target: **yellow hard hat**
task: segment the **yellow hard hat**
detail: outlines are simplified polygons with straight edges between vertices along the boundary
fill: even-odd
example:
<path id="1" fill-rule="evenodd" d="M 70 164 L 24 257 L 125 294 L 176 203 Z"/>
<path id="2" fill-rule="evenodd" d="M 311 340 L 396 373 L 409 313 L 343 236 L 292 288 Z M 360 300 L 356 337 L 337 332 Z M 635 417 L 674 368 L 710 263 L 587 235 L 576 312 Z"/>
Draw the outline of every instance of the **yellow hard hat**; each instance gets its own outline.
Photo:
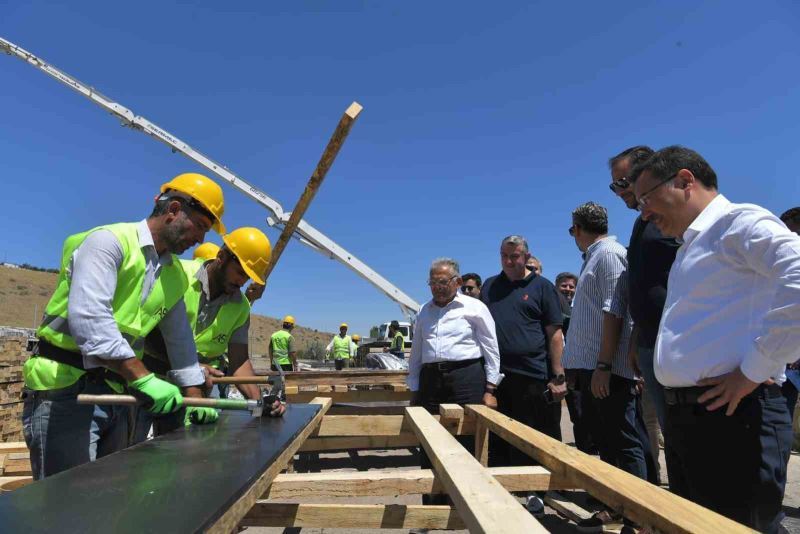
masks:
<path id="1" fill-rule="evenodd" d="M 206 176 L 196 173 L 184 173 L 175 177 L 170 181 L 161 186 L 162 194 L 168 190 L 174 190 L 187 195 L 198 202 L 202 207 L 212 215 L 214 219 L 212 227 L 219 235 L 224 235 L 226 231 L 225 227 L 221 220 L 224 212 L 224 202 L 223 193 L 221 187 Z"/>
<path id="2" fill-rule="evenodd" d="M 241 227 L 223 236 L 223 241 L 227 247 L 237 258 L 245 272 L 256 282 L 263 285 L 265 273 L 271 259 L 271 243 L 265 234 L 256 228 L 250 227 Z"/>
<path id="3" fill-rule="evenodd" d="M 346 323 L 342 323 L 339 328 L 341 329 L 342 328 L 348 328 L 348 325 Z"/>
<path id="4" fill-rule="evenodd" d="M 356 342 L 360 341 L 360 336 L 358 334 L 354 334 L 352 335 L 352 339 L 355 343 Z"/>
<path id="5" fill-rule="evenodd" d="M 209 242 L 205 242 L 198 246 L 195 250 L 193 254 L 193 259 L 210 260 L 216 258 L 220 248 L 219 246 L 213 243 Z"/>
<path id="6" fill-rule="evenodd" d="M 283 323 L 287 323 L 293 325 L 295 325 L 295 319 L 293 316 L 289 315 L 288 315 L 283 318 Z"/>

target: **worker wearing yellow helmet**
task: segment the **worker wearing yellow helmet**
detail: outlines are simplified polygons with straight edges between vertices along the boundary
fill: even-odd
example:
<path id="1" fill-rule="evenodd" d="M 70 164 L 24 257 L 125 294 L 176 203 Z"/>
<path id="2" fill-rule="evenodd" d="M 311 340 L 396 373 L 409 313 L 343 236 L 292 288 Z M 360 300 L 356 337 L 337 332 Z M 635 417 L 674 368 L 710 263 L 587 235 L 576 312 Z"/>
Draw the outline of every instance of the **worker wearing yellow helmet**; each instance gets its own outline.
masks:
<path id="1" fill-rule="evenodd" d="M 333 356 L 336 370 L 341 370 L 350 366 L 350 358 L 354 355 L 351 338 L 347 334 L 348 327 L 347 323 L 341 323 L 339 330 L 339 334 L 334 337 L 326 348 L 326 355 Z"/>
<path id="2" fill-rule="evenodd" d="M 189 332 L 184 294 L 189 283 L 176 255 L 203 241 L 210 228 L 223 232 L 224 198 L 220 187 L 205 176 L 191 173 L 180 175 L 162 186 L 150 216 L 138 222 L 103 225 L 68 237 L 63 245 L 59 279 L 37 332 L 38 341 L 33 355 L 23 366 L 25 384 L 23 422 L 31 458 L 33 476 L 37 480 L 127 447 L 128 407 L 76 404 L 77 394 L 110 394 L 128 391 L 143 400 L 143 409 L 152 414 L 166 414 L 181 410 L 184 396 L 200 395 L 207 379 L 197 360 L 195 342 Z M 159 378 L 141 361 L 144 339 L 157 325 L 164 337 L 174 371 L 168 376 L 171 382 Z"/>
<path id="3" fill-rule="evenodd" d="M 267 237 L 258 228 L 242 227 L 223 236 L 223 247 L 213 260 L 194 260 L 181 262 L 188 280 L 188 287 L 184 296 L 189 323 L 194 334 L 197 358 L 212 376 L 251 376 L 255 374 L 249 358 L 248 336 L 250 321 L 250 305 L 240 290 L 249 279 L 262 283 L 271 258 L 271 246 Z M 156 434 L 162 434 L 183 424 L 210 422 L 218 417 L 216 410 L 208 408 L 187 408 L 185 416 L 156 419 L 139 409 L 132 434 L 132 443 L 145 440 L 152 422 Z M 170 369 L 158 332 L 153 332 L 145 342 L 145 362 L 159 373 L 168 373 Z M 261 398 L 259 387 L 251 383 L 236 386 L 247 399 L 257 400 Z M 286 408 L 277 400 L 271 408 L 271 416 L 281 416 Z"/>
<path id="4" fill-rule="evenodd" d="M 358 356 L 358 351 L 360 340 L 360 335 L 354 333 L 351 337 L 352 349 L 352 353 L 354 357 Z"/>
<path id="5" fill-rule="evenodd" d="M 295 317 L 288 315 L 283 318 L 282 325 L 282 329 L 272 334 L 268 348 L 271 364 L 273 370 L 277 370 L 279 365 L 283 371 L 291 371 L 298 370 L 294 340 L 291 332 L 295 325 Z"/>

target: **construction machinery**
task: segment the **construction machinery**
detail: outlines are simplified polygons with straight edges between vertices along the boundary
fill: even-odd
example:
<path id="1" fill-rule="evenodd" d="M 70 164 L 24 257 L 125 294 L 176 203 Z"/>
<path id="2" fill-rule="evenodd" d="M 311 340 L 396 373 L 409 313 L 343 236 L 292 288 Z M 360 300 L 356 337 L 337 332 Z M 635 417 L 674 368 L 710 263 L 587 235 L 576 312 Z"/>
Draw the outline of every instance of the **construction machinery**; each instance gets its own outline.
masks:
<path id="1" fill-rule="evenodd" d="M 269 226 L 281 229 L 288 225 L 292 214 L 283 210 L 281 204 L 235 174 L 225 166 L 213 160 L 172 134 L 120 104 L 13 43 L 0 36 L 0 48 L 8 54 L 21 59 L 84 96 L 119 119 L 122 125 L 146 134 L 170 147 L 173 152 L 179 152 L 224 180 L 267 209 L 270 214 L 266 220 Z M 399 305 L 403 313 L 413 322 L 421 306 L 417 302 L 362 261 L 304 220 L 300 220 L 293 234 L 301 243 L 322 254 L 343 264 Z"/>

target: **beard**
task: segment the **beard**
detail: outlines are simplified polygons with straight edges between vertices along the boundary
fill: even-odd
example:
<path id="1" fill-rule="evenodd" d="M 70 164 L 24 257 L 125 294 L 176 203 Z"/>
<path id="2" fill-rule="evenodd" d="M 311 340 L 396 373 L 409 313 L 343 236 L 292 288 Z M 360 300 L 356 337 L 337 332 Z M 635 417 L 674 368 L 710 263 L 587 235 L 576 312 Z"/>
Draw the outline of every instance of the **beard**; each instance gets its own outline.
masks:
<path id="1" fill-rule="evenodd" d="M 185 215 L 182 214 L 180 218 L 176 219 L 174 223 L 166 226 L 161 237 L 168 251 L 174 254 L 181 254 L 192 245 L 191 239 L 186 237 L 187 223 L 184 219 Z"/>

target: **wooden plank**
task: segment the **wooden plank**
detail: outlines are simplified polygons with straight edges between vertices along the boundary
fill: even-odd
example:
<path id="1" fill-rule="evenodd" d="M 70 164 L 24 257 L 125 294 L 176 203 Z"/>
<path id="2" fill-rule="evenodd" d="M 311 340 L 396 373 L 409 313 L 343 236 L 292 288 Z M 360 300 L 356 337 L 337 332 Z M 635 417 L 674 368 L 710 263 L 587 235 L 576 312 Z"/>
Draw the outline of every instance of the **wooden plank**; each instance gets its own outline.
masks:
<path id="1" fill-rule="evenodd" d="M 413 433 L 412 427 L 403 415 L 389 415 L 367 416 L 356 415 L 334 416 L 326 415 L 317 429 L 312 433 L 312 437 L 329 437 L 368 436 L 399 436 L 405 433 Z M 442 422 L 450 423 L 446 427 L 450 433 L 471 435 L 474 431 L 474 417 L 464 423 L 455 419 L 444 420 L 439 416 L 434 417 Z"/>
<path id="2" fill-rule="evenodd" d="M 285 386 L 284 388 L 284 392 L 287 397 L 290 395 L 296 394 L 300 391 L 299 390 L 298 386 Z M 301 402 L 299 401 L 294 401 L 297 402 Z"/>
<path id="3" fill-rule="evenodd" d="M 297 203 L 276 242 L 272 249 L 271 258 L 266 267 L 263 279 L 265 283 L 299 224 L 308 207 L 315 196 L 329 170 L 333 164 L 353 125 L 363 108 L 358 102 L 353 102 L 344 113 L 336 127 L 319 161 Z"/>
<path id="4" fill-rule="evenodd" d="M 462 406 L 457 404 L 450 404 L 446 403 L 440 405 L 439 410 L 439 414 L 441 419 L 463 419 L 464 415 L 464 410 Z"/>
<path id="5" fill-rule="evenodd" d="M 567 477 L 612 508 L 623 512 L 626 516 L 642 525 L 672 533 L 740 533 L 753 531 L 742 525 L 660 488 L 551 438 L 496 411 L 480 405 L 468 405 L 465 411 L 474 413 L 494 432 L 520 450 L 531 456 L 553 473 Z"/>
<path id="6" fill-rule="evenodd" d="M 23 453 L 8 453 L 6 456 L 2 472 L 4 476 L 30 476 L 32 472 L 30 460 L 28 451 Z"/>
<path id="7" fill-rule="evenodd" d="M 386 387 L 392 391 L 408 391 L 408 388 L 406 384 L 391 384 Z"/>
<path id="8" fill-rule="evenodd" d="M 558 492 L 550 491 L 545 494 L 544 501 L 546 504 L 571 521 L 577 523 L 592 516 L 592 513 L 584 509 L 575 503 L 569 500 Z"/>
<path id="9" fill-rule="evenodd" d="M 372 390 L 368 391 L 356 390 L 341 392 L 324 393 L 310 392 L 291 392 L 287 386 L 286 391 L 287 401 L 291 403 L 296 402 L 304 403 L 309 401 L 316 396 L 321 396 L 330 398 L 335 402 L 351 403 L 364 402 L 398 402 L 411 400 L 412 392 L 408 391 L 402 392 L 397 392 L 386 390 Z"/>
<path id="10" fill-rule="evenodd" d="M 449 496 L 453 501 L 460 516 L 471 533 L 518 533 L 547 532 L 537 520 L 479 464 L 477 460 L 467 451 L 422 407 L 408 407 L 406 414 L 433 466 L 434 471 L 446 489 Z"/>
<path id="11" fill-rule="evenodd" d="M 263 502 L 259 501 L 242 521 L 243 526 L 287 527 L 361 529 L 365 528 L 374 529 L 463 529 L 464 525 L 454 508 L 447 506 L 391 505 L 360 504 L 312 504 Z"/>
<path id="12" fill-rule="evenodd" d="M 6 476 L 0 477 L 0 493 L 12 491 L 25 486 L 33 482 L 32 476 L 29 475 L 25 476 Z"/>
<path id="13" fill-rule="evenodd" d="M 308 437 L 320 422 L 331 404 L 331 400 L 327 398 L 314 398 L 310 404 L 319 404 L 320 408 L 303 430 L 285 447 L 283 451 L 265 472 L 258 476 L 248 489 L 229 507 L 227 511 L 208 528 L 209 533 L 228 534 L 237 530 L 241 520 L 253 506 L 257 500 L 266 490 L 280 471 L 285 467 Z"/>
<path id="14" fill-rule="evenodd" d="M 328 393 L 332 391 L 332 389 L 330 385 L 317 385 L 317 392 Z"/>
<path id="15" fill-rule="evenodd" d="M 5 443 L 0 443 L 0 453 L 20 453 L 29 452 L 25 442 L 7 442 Z"/>
<path id="16" fill-rule="evenodd" d="M 437 494 L 446 492 L 441 483 L 435 479 L 433 471 L 428 469 L 408 470 L 371 470 L 367 472 L 338 472 L 279 474 L 262 498 L 267 499 L 291 499 L 315 497 L 352 497 L 385 495 L 392 496 L 415 494 Z M 546 491 L 552 489 L 571 489 L 565 480 L 554 477 L 545 469 L 539 466 L 489 467 L 488 472 L 508 491 Z"/>
<path id="17" fill-rule="evenodd" d="M 403 434 L 391 436 L 370 436 L 336 437 L 310 438 L 306 441 L 300 449 L 300 452 L 320 452 L 359 449 L 386 449 L 416 447 L 421 444 L 414 433 L 404 433 Z"/>
<path id="18" fill-rule="evenodd" d="M 489 453 L 488 449 L 489 445 L 489 429 L 483 422 L 479 422 L 476 427 L 475 434 L 475 440 L 474 451 L 475 457 L 482 466 L 488 466 L 488 459 Z"/>
<path id="19" fill-rule="evenodd" d="M 396 404 L 390 404 L 375 405 L 341 404 L 335 404 L 326 412 L 330 415 L 403 415 L 405 407 L 402 403 Z"/>
<path id="20" fill-rule="evenodd" d="M 348 390 L 348 386 L 345 384 L 336 384 L 331 387 L 333 387 L 333 391 L 337 393 L 346 393 Z"/>

